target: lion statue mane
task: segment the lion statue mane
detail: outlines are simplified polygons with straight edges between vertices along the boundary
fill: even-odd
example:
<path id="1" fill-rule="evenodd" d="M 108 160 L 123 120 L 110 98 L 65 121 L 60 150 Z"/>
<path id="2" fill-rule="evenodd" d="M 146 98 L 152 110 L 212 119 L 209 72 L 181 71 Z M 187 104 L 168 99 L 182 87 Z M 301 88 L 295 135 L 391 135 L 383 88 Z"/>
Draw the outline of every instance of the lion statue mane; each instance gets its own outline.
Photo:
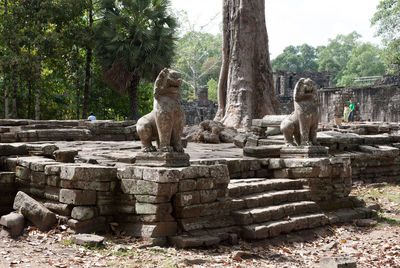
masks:
<path id="1" fill-rule="evenodd" d="M 157 150 L 152 144 L 154 140 L 157 142 L 158 151 L 165 152 L 184 152 L 181 141 L 181 137 L 184 126 L 185 117 L 183 109 L 179 102 L 180 95 L 179 91 L 182 81 L 180 73 L 165 67 L 159 74 L 155 82 L 153 94 L 154 94 L 154 99 L 153 110 L 148 114 L 140 118 L 136 125 L 137 131 L 142 144 L 142 152 L 153 152 Z"/>
<path id="2" fill-rule="evenodd" d="M 285 142 L 287 146 L 297 146 L 295 145 L 303 146 L 318 145 L 317 140 L 318 118 L 318 102 L 317 87 L 314 81 L 308 78 L 301 78 L 297 83 L 294 90 L 294 112 L 283 120 L 280 126 L 281 130 L 284 135 Z M 296 144 L 292 141 L 294 136 Z"/>

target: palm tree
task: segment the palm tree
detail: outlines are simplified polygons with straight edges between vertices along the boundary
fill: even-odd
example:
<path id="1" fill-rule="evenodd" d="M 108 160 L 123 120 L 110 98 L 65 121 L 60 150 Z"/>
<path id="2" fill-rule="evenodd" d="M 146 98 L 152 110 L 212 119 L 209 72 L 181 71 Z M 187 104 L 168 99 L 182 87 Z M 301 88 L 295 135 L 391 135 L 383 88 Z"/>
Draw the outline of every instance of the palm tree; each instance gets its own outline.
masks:
<path id="1" fill-rule="evenodd" d="M 104 69 L 104 75 L 106 80 L 111 87 L 122 92 L 128 92 L 130 103 L 130 118 L 136 120 L 138 117 L 138 99 L 137 94 L 139 84 L 142 78 L 150 81 L 154 80 L 159 71 L 170 64 L 173 56 L 175 36 L 175 30 L 177 26 L 176 19 L 170 14 L 169 10 L 170 2 L 167 0 L 101 0 L 103 18 L 97 25 L 95 29 L 96 48 L 96 52 Z"/>

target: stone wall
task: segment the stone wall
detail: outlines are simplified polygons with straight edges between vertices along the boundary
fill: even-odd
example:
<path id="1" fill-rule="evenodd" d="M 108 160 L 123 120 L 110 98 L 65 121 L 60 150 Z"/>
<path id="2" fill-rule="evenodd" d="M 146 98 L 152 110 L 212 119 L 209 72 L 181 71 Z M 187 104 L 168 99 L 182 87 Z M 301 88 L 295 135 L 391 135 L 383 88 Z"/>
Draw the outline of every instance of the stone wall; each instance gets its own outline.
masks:
<path id="1" fill-rule="evenodd" d="M 199 89 L 199 94 L 198 98 L 190 102 L 186 101 L 181 101 L 183 107 L 185 112 L 185 121 L 186 119 L 185 125 L 196 125 L 206 120 L 213 120 L 218 108 L 218 104 L 208 99 L 208 87 L 204 87 Z"/>
<path id="2" fill-rule="evenodd" d="M 281 114 L 290 114 L 294 110 L 293 103 L 293 93 L 296 83 L 302 78 L 310 78 L 316 83 L 318 88 L 330 87 L 332 82 L 332 77 L 330 73 L 326 72 L 291 72 L 278 70 L 273 73 L 274 81 L 274 85 L 279 101 L 281 105 Z"/>
<path id="3" fill-rule="evenodd" d="M 299 180 L 299 185 L 310 185 L 312 197 L 317 201 L 344 197 L 348 195 L 348 178 L 342 159 L 331 160 L 327 159 L 284 159 L 219 159 L 194 161 L 191 166 L 182 168 L 146 167 L 129 164 L 117 163 L 113 166 L 105 166 L 80 163 L 60 163 L 51 158 L 46 145 L 41 145 L 42 155 L 27 156 L 34 151 L 38 154 L 39 149 L 27 144 L 1 144 L 0 175 L 3 196 L 0 200 L 0 206 L 3 214 L 12 210 L 12 201 L 17 191 L 22 191 L 39 201 L 47 208 L 58 215 L 57 217 L 73 232 L 91 232 L 108 230 L 110 222 L 117 222 L 122 230 L 131 235 L 148 239 L 162 245 L 169 239 L 172 244 L 197 246 L 214 244 L 239 235 L 241 231 L 231 214 L 247 202 L 236 195 L 256 193 L 263 198 L 262 192 L 272 186 L 268 180 L 286 178 Z M 286 200 L 292 200 L 289 196 L 291 190 L 275 196 L 274 202 L 281 202 L 284 194 Z M 190 240 L 181 240 L 187 235 L 195 236 L 201 234 L 202 239 Z M 281 191 L 285 185 L 274 182 Z M 231 187 L 229 182 L 233 179 L 238 183 Z M 233 205 L 231 193 L 237 196 Z M 328 186 L 334 182 L 334 191 Z"/>
<path id="4" fill-rule="evenodd" d="M 341 110 L 343 110 L 343 104 L 351 98 L 355 104 L 355 121 L 369 121 L 392 122 L 400 122 L 400 86 L 395 84 L 390 85 L 385 85 L 341 88 L 325 88 L 319 90 L 319 96 L 320 122 L 326 123 L 327 122 L 333 122 L 336 98 L 342 99 L 342 105 Z"/>
<path id="5" fill-rule="evenodd" d="M 136 131 L 135 122 L 130 120 L 123 121 L 101 120 L 90 121 L 86 120 L 26 120 L 22 119 L 18 120 L 0 119 L 0 142 L 4 143 L 7 142 L 25 142 L 48 141 L 60 141 L 93 140 L 116 141 L 138 140 L 138 136 Z"/>

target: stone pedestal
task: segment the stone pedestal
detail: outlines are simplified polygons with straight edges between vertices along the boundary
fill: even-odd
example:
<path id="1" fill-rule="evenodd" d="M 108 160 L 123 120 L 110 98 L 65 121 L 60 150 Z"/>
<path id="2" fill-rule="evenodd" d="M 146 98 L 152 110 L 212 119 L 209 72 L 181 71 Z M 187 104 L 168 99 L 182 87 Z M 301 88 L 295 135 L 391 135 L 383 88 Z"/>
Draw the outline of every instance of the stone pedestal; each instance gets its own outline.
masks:
<path id="1" fill-rule="evenodd" d="M 267 158 L 279 158 L 280 156 L 280 150 L 282 147 L 282 145 L 269 145 L 265 146 L 254 146 L 244 147 L 243 150 L 243 155 L 248 157 Z"/>
<path id="2" fill-rule="evenodd" d="M 158 167 L 185 167 L 190 165 L 190 157 L 187 153 L 167 152 L 139 152 L 136 157 L 135 165 L 139 166 Z"/>
<path id="3" fill-rule="evenodd" d="M 294 158 L 298 157 L 311 158 L 328 157 L 328 148 L 323 146 L 290 146 L 288 147 L 283 147 L 280 152 L 280 157 L 283 158 Z"/>

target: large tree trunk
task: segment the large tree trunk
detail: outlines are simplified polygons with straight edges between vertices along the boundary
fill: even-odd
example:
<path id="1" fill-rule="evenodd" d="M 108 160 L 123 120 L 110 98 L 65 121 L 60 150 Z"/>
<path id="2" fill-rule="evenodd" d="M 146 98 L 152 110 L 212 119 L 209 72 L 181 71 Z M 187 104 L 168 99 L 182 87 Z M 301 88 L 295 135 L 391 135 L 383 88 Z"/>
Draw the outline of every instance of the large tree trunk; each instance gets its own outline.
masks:
<path id="1" fill-rule="evenodd" d="M 139 76 L 133 75 L 130 85 L 128 89 L 128 93 L 130 102 L 130 119 L 135 120 L 139 119 L 138 118 L 138 88 L 140 80 Z"/>
<path id="2" fill-rule="evenodd" d="M 279 103 L 273 85 L 273 76 L 269 58 L 268 39 L 265 21 L 265 0 L 223 0 L 223 59 L 218 88 L 219 106 L 215 120 L 221 121 L 225 125 L 230 127 L 250 129 L 252 119 L 261 118 L 265 115 L 279 113 Z"/>

